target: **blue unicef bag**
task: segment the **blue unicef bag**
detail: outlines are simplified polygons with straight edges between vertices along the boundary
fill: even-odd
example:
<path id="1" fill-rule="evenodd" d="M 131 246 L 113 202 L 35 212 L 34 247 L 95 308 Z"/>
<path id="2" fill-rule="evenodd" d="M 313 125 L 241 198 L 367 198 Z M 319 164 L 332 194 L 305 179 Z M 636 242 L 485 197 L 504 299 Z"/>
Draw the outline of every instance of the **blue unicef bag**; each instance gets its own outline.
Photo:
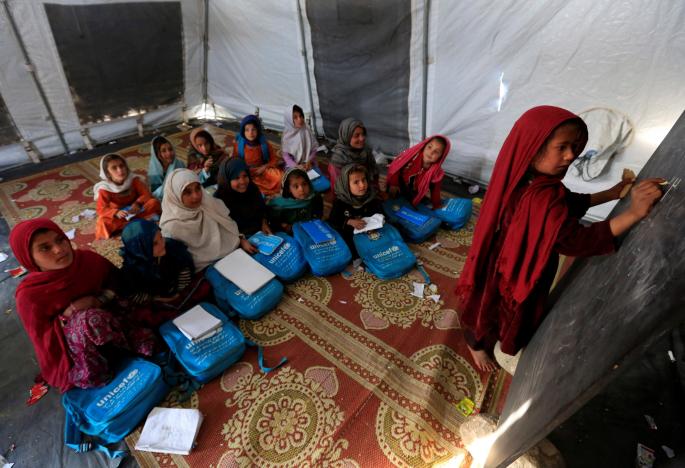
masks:
<path id="1" fill-rule="evenodd" d="M 293 225 L 293 233 L 295 238 L 300 245 L 304 255 L 314 275 L 319 276 L 328 276 L 342 271 L 350 262 L 352 258 L 351 252 L 338 232 L 331 228 L 326 222 L 319 220 L 304 222 L 298 222 Z M 311 235 L 315 232 L 314 237 L 323 241 L 317 243 Z M 305 223 L 313 223 L 306 226 Z"/>
<path id="2" fill-rule="evenodd" d="M 281 280 L 285 282 L 290 282 L 294 281 L 303 275 L 306 271 L 308 266 L 306 260 L 298 243 L 290 236 L 282 232 L 274 234 L 284 241 L 269 255 L 259 252 L 252 257 L 276 275 Z"/>
<path id="3" fill-rule="evenodd" d="M 386 200 L 383 204 L 383 209 L 387 220 L 398 227 L 403 236 L 407 241 L 415 243 L 421 243 L 438 231 L 442 221 L 431 214 L 421 213 L 416 210 L 411 204 L 403 198 Z"/>
<path id="4" fill-rule="evenodd" d="M 241 358 L 245 351 L 246 347 L 245 339 L 239 329 L 213 304 L 201 303 L 200 306 L 207 312 L 220 320 L 223 324 L 213 335 L 195 342 L 188 339 L 177 327 L 172 321 L 168 321 L 161 325 L 160 330 L 161 335 L 178 361 L 190 376 L 200 382 L 205 383 L 217 376 Z"/>
<path id="5" fill-rule="evenodd" d="M 279 303 L 284 291 L 283 285 L 275 278 L 272 279 L 254 293 L 250 295 L 247 294 L 227 279 L 211 265 L 206 271 L 205 276 L 212 286 L 215 298 L 218 306 L 231 317 L 237 315 L 244 319 L 251 320 L 255 320 L 260 318 L 275 307 Z"/>
<path id="6" fill-rule="evenodd" d="M 316 167 L 311 168 L 320 175 L 311 181 L 315 192 L 320 193 L 326 192 L 331 189 L 331 184 L 328 178 L 324 176 L 320 169 Z"/>
<path id="7" fill-rule="evenodd" d="M 113 379 L 103 387 L 88 389 L 75 388 L 68 391 L 62 396 L 62 403 L 66 413 L 65 430 L 65 442 L 67 446 L 78 452 L 93 450 L 101 451 L 112 457 L 121 457 L 127 452 L 113 451 L 102 445 L 120 441 L 125 437 L 145 418 L 152 408 L 158 405 L 166 396 L 171 388 L 164 382 L 162 369 L 158 365 L 140 358 L 129 358 L 124 360 L 118 368 Z M 95 441 L 83 442 L 82 433 L 96 437 L 101 443 Z"/>
<path id="8" fill-rule="evenodd" d="M 453 198 L 443 201 L 443 207 L 434 210 L 425 205 L 421 204 L 416 208 L 420 213 L 430 215 L 438 218 L 450 229 L 457 230 L 463 227 L 470 219 L 472 212 L 472 200 L 467 198 Z"/>
<path id="9" fill-rule="evenodd" d="M 397 230 L 389 224 L 385 224 L 382 228 L 353 235 L 353 241 L 358 252 L 368 270 L 377 277 L 384 280 L 398 278 L 413 268 L 417 260 L 415 256 L 406 244 Z"/>

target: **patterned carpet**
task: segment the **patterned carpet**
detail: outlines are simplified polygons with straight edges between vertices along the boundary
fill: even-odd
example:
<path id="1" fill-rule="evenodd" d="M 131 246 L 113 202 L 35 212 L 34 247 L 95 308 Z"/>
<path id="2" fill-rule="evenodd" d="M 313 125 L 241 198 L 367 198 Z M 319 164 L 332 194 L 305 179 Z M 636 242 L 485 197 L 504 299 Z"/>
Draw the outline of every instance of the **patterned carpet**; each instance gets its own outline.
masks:
<path id="1" fill-rule="evenodd" d="M 264 346 L 267 365 L 287 355 L 289 364 L 265 376 L 258 369 L 255 350 L 249 350 L 242 361 L 192 395 L 182 406 L 198 408 L 206 415 L 194 451 L 188 456 L 166 455 L 132 451 L 142 467 L 334 466 L 338 467 L 427 466 L 449 462 L 451 466 L 469 465 L 457 431 L 464 418 L 453 406 L 465 396 L 471 398 L 482 412 L 499 413 L 509 382 L 503 371 L 486 375 L 474 370 L 462 337 L 452 289 L 471 243 L 474 219 L 463 229 L 455 232 L 441 230 L 434 239 L 411 247 L 422 262 L 441 296 L 438 303 L 427 297 L 422 299 L 410 295 L 413 281 L 424 281 L 417 270 L 394 281 L 381 281 L 362 271 L 325 278 L 307 276 L 289 287 L 279 307 L 258 322 L 240 321 L 239 326 L 246 336 Z M 119 240 L 93 241 L 94 222 L 79 215 L 86 208 L 94 209 L 92 186 L 98 179 L 98 159 L 71 165 L 0 185 L 0 209 L 11 225 L 22 219 L 49 216 L 66 230 L 76 228 L 75 244 L 92 249 L 118 263 Z M 145 173 L 150 145 L 141 145 L 120 152 L 135 172 Z M 180 158 L 185 158 L 189 145 L 188 131 L 170 136 Z M 211 128 L 218 141 L 229 145 L 234 135 L 220 128 Z M 132 448 L 139 434 L 139 429 L 126 439 Z M 170 406 L 178 405 L 173 391 L 165 403 Z M 442 244 L 433 250 L 428 249 L 435 242 Z"/>

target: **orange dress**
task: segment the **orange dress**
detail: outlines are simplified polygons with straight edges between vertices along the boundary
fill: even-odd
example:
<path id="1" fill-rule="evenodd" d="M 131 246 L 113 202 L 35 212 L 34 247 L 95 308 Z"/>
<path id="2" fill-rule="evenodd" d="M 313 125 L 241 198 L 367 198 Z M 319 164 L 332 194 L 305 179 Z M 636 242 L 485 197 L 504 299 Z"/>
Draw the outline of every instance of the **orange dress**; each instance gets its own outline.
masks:
<path id="1" fill-rule="evenodd" d="M 141 178 L 135 178 L 132 182 L 131 187 L 127 190 L 119 193 L 115 193 L 102 189 L 99 192 L 96 208 L 98 216 L 95 235 L 95 239 L 108 239 L 115 233 L 122 230 L 128 221 L 115 216 L 118 211 L 125 207 L 134 203 L 137 203 L 143 207 L 142 213 L 136 217 L 147 219 L 155 215 L 161 215 L 161 203 L 153 196 Z"/>
<path id="2" fill-rule="evenodd" d="M 245 145 L 244 150 L 245 162 L 250 169 L 250 177 L 264 195 L 269 196 L 281 193 L 281 182 L 283 175 L 283 170 L 279 168 L 280 162 L 270 143 L 267 143 L 269 150 L 269 159 L 266 170 L 260 175 L 255 174 L 256 167 L 264 165 L 261 147 L 261 145 L 257 145 L 253 146 Z M 237 141 L 233 142 L 233 155 L 238 156 L 238 150 Z"/>

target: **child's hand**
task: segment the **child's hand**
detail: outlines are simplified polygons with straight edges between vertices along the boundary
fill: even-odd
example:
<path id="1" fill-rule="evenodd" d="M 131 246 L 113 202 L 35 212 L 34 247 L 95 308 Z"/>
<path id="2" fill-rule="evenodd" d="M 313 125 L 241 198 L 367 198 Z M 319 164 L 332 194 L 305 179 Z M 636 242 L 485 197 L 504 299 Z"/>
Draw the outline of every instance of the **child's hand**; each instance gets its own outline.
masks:
<path id="1" fill-rule="evenodd" d="M 128 211 L 130 215 L 131 214 L 135 214 L 139 213 L 142 207 L 141 206 L 141 205 L 136 202 L 134 202 L 130 207 Z"/>
<path id="2" fill-rule="evenodd" d="M 258 249 L 245 239 L 244 238 L 240 240 L 240 245 L 243 250 L 250 254 L 254 254 L 257 253 Z"/>
<path id="3" fill-rule="evenodd" d="M 272 235 L 273 233 L 265 219 L 262 223 L 262 229 L 261 229 L 263 233 L 268 235 Z"/>
<path id="4" fill-rule="evenodd" d="M 287 223 L 281 223 L 281 227 L 284 231 L 288 233 L 292 232 L 292 225 L 291 225 Z"/>
<path id="5" fill-rule="evenodd" d="M 659 184 L 666 180 L 659 178 L 652 178 L 643 180 L 636 184 L 631 191 L 631 204 L 629 210 L 637 219 L 642 219 L 647 216 L 655 204 L 663 194 Z"/>
<path id="6" fill-rule="evenodd" d="M 304 166 L 304 170 L 307 171 L 311 170 L 313 166 L 312 162 L 306 162 Z"/>
<path id="7" fill-rule="evenodd" d="M 128 215 L 128 213 L 126 211 L 120 210 L 116 212 L 115 217 L 119 218 L 120 219 L 125 219 Z"/>
<path id="8" fill-rule="evenodd" d="M 366 226 L 366 222 L 361 219 L 349 219 L 346 223 L 356 229 L 362 229 Z"/>
<path id="9" fill-rule="evenodd" d="M 209 172 L 212 167 L 214 163 L 213 158 L 211 157 L 207 159 L 204 164 L 204 170 L 208 172 Z"/>
<path id="10" fill-rule="evenodd" d="M 630 185 L 634 183 L 634 179 L 631 180 L 627 179 L 622 180 L 614 186 L 607 190 L 609 196 L 609 200 L 616 200 L 621 198 L 621 194 L 626 186 Z"/>

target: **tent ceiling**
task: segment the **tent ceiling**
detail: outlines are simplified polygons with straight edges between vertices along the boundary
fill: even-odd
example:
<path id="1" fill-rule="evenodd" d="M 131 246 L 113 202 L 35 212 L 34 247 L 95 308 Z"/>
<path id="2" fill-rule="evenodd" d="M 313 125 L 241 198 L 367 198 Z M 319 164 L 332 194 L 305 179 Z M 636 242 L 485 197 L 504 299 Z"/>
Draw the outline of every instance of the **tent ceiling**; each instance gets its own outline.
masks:
<path id="1" fill-rule="evenodd" d="M 295 102 L 315 117 L 318 131 L 334 139 L 338 120 L 352 114 L 366 122 L 370 144 L 391 154 L 428 134 L 441 133 L 453 139 L 452 152 L 445 163 L 449 173 L 487 183 L 499 148 L 515 120 L 526 109 L 542 103 L 562 106 L 576 112 L 599 106 L 618 110 L 629 117 L 637 130 L 633 142 L 601 177 L 590 183 L 568 176 L 566 182 L 575 191 L 595 191 L 611 186 L 625 166 L 638 171 L 685 107 L 685 89 L 681 84 L 685 45 L 685 3 L 626 1 L 617 6 L 613 1 L 553 0 L 540 4 L 514 0 L 493 3 L 416 0 L 373 0 L 223 2 L 214 0 L 147 1 L 101 0 L 7 0 L 3 4 L 16 20 L 19 39 L 11 32 L 6 11 L 0 8 L 0 92 L 20 136 L 31 142 L 45 158 L 64 152 L 47 111 L 48 104 L 70 150 L 84 148 L 83 131 L 98 143 L 136 130 L 136 116 L 112 119 L 133 109 L 146 109 L 144 125 L 153 126 L 183 119 L 194 109 L 213 109 L 198 115 L 211 117 L 214 110 L 238 118 L 258 108 L 266 126 L 282 129 L 282 113 Z M 0 167 L 27 158 L 19 145 L 0 146 Z M 47 97 L 43 101 L 30 75 L 33 70 Z M 600 206 L 590 213 L 603 218 L 612 206 Z M 208 54 L 205 68 L 203 35 L 208 30 Z M 19 43 L 25 46 L 31 65 L 27 68 Z M 207 102 L 203 100 L 203 76 L 206 68 Z M 106 115 L 112 120 L 92 124 Z M 107 14 L 86 13 L 109 10 Z"/>

